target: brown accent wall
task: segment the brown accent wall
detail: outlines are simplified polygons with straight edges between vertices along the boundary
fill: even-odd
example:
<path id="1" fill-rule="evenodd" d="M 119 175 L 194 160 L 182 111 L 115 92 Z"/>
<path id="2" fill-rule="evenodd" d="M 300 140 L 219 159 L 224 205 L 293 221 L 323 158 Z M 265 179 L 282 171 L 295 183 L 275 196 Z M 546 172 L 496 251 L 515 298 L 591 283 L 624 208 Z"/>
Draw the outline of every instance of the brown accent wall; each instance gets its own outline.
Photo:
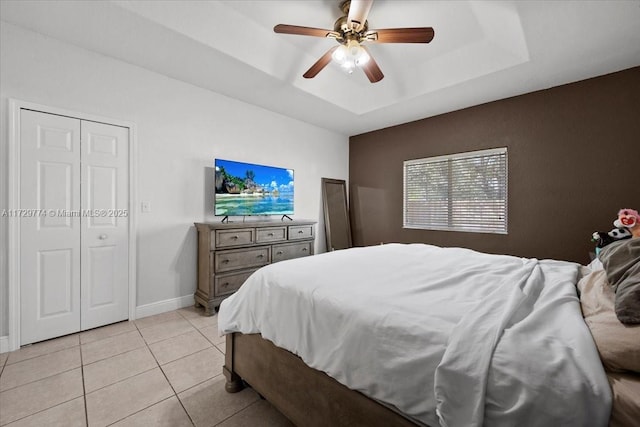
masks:
<path id="1" fill-rule="evenodd" d="M 492 253 L 501 253 L 529 257 L 563 259 L 586 263 L 595 245 L 589 241 L 593 231 L 609 231 L 620 207 L 640 209 L 640 66 L 624 71 L 490 103 L 356 136 L 350 137 L 350 193 L 353 236 L 355 245 L 370 245 L 382 242 L 421 242 L 444 246 L 459 246 Z M 505 146 L 508 148 L 508 235 L 402 229 L 403 160 Z"/>

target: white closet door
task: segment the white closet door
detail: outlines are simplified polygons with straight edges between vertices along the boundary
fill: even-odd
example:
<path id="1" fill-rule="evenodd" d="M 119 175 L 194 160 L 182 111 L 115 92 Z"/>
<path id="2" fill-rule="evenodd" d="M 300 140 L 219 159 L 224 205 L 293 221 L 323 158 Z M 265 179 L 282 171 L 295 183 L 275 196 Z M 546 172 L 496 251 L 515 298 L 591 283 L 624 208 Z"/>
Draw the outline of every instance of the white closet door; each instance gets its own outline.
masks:
<path id="1" fill-rule="evenodd" d="M 80 209 L 80 120 L 26 110 L 21 110 L 20 173 L 20 206 L 25 216 L 20 217 L 21 341 L 22 345 L 78 331 L 80 326 L 80 217 L 64 215 Z"/>
<path id="2" fill-rule="evenodd" d="M 127 128 L 82 120 L 81 125 L 82 210 L 85 214 L 81 223 L 81 254 L 82 258 L 81 279 L 81 329 L 84 330 L 127 319 L 128 315 L 128 241 L 129 135 Z"/>

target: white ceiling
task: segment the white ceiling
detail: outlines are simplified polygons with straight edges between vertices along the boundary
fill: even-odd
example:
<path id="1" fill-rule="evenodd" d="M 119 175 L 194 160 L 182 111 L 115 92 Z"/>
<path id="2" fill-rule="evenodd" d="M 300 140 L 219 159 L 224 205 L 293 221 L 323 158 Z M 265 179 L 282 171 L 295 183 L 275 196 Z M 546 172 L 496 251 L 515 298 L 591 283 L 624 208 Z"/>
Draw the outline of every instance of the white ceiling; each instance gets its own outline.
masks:
<path id="1" fill-rule="evenodd" d="M 346 135 L 354 135 L 479 104 L 604 74 L 640 65 L 640 0 L 614 1 L 425 1 L 375 0 L 368 19 L 370 29 L 431 26 L 435 29 L 435 39 L 429 44 L 377 44 L 368 46 L 386 77 L 380 82 L 371 85 L 361 71 L 348 75 L 332 63 L 313 79 L 305 79 L 301 76 L 319 57 L 337 42 L 331 39 L 275 34 L 272 28 L 279 23 L 332 29 L 334 21 L 341 15 L 337 0 L 297 1 L 153 1 L 124 0 L 102 1 L 4 1 L 0 2 L 1 19 L 93 51 Z"/>

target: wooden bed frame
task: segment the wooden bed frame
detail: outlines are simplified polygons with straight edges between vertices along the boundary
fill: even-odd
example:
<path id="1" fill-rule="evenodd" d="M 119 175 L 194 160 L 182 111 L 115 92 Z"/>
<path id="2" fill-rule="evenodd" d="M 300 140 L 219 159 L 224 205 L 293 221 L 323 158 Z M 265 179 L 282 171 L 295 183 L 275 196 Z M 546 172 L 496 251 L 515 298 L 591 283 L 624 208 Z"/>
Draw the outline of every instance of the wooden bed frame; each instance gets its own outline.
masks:
<path id="1" fill-rule="evenodd" d="M 415 427 L 419 425 L 387 407 L 341 384 L 324 373 L 309 367 L 300 358 L 288 351 L 278 347 L 258 334 L 248 334 L 234 333 L 226 336 L 225 364 L 223 372 L 227 380 L 225 387 L 227 392 L 234 393 L 242 390 L 245 382 L 267 400 L 296 425 L 315 427 L 333 426 L 408 427 Z"/>

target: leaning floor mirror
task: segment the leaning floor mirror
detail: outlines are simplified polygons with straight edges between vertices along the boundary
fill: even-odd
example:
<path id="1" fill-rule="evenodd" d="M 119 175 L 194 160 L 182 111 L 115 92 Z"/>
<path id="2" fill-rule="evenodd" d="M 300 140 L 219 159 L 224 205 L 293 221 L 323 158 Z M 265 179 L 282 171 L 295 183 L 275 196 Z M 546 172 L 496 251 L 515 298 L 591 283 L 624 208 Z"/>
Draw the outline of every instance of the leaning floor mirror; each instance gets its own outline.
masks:
<path id="1" fill-rule="evenodd" d="M 352 242 L 350 222 L 347 199 L 346 183 L 345 180 L 322 178 L 322 189 L 324 213 L 325 230 L 327 251 L 343 249 L 352 247 Z"/>

